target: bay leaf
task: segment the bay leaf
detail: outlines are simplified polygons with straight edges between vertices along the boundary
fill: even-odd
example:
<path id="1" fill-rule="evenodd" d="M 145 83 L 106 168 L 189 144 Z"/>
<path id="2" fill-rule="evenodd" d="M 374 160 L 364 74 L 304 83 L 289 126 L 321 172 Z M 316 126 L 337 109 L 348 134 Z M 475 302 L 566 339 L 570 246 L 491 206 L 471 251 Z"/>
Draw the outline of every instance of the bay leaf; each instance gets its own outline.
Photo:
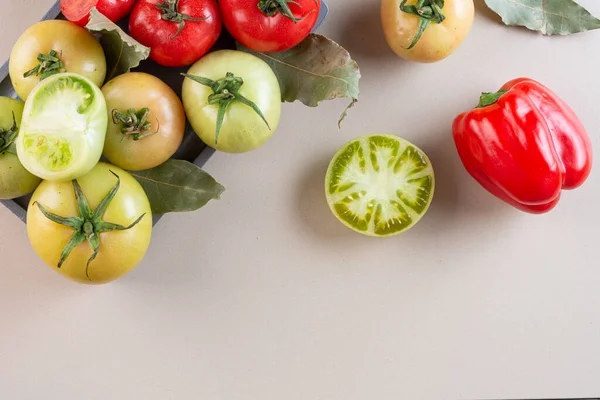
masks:
<path id="1" fill-rule="evenodd" d="M 351 57 L 348 51 L 335 42 L 322 35 L 311 33 L 306 39 L 297 46 L 287 51 L 276 53 L 259 53 L 246 48 L 242 44 L 237 44 L 238 49 L 254 55 L 262 59 L 270 65 L 278 79 L 282 94 L 282 102 L 290 102 L 299 101 L 308 106 L 315 107 L 324 100 L 332 100 L 338 98 L 348 98 L 352 101 L 338 120 L 339 125 L 345 117 L 349 108 L 353 106 L 358 100 L 359 94 L 359 81 L 361 77 L 359 66 Z"/>
<path id="2" fill-rule="evenodd" d="M 488 7 L 500 16 L 506 25 L 513 25 L 524 26 L 528 29 L 538 31 L 545 35 L 567 35 L 600 28 L 600 20 L 595 17 L 588 11 L 573 0 L 485 0 Z"/>
<path id="3" fill-rule="evenodd" d="M 86 27 L 89 31 L 100 35 L 100 42 L 104 51 L 107 63 L 107 67 L 106 82 L 119 75 L 123 74 L 138 66 L 140 62 L 148 58 L 150 53 L 150 48 L 142 45 L 126 33 L 118 26 L 101 13 L 95 7 L 91 10 L 89 22 Z"/>
<path id="4" fill-rule="evenodd" d="M 153 214 L 163 214 L 171 212 L 184 212 L 197 210 L 205 205 L 211 200 L 219 199 L 225 188 L 210 175 L 199 167 L 187 161 L 171 159 L 156 167 L 143 171 L 128 171 L 141 184 L 149 199 Z"/>

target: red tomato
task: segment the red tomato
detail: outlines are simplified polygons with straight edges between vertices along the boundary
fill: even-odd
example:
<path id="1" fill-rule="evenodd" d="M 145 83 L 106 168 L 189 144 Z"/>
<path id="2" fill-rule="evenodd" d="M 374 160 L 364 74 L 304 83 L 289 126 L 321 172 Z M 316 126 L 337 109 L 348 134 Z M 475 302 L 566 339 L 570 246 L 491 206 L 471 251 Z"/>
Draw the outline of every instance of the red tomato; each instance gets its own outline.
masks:
<path id="1" fill-rule="evenodd" d="M 134 7 L 129 20 L 129 33 L 140 43 L 151 48 L 150 58 L 161 65 L 169 67 L 180 67 L 192 64 L 206 54 L 215 43 L 220 35 L 222 24 L 218 6 L 215 0 L 138 0 Z"/>
<path id="2" fill-rule="evenodd" d="M 321 0 L 220 0 L 219 5 L 225 27 L 236 40 L 248 48 L 260 52 L 279 52 L 287 50 L 297 45 L 304 40 L 315 26 L 321 6 Z"/>
<path id="3" fill-rule="evenodd" d="M 136 0 L 61 0 L 60 2 L 62 14 L 70 21 L 81 26 L 85 26 L 88 22 L 90 12 L 93 7 L 96 7 L 98 11 L 114 22 L 116 22 L 122 19 L 129 14 Z"/>

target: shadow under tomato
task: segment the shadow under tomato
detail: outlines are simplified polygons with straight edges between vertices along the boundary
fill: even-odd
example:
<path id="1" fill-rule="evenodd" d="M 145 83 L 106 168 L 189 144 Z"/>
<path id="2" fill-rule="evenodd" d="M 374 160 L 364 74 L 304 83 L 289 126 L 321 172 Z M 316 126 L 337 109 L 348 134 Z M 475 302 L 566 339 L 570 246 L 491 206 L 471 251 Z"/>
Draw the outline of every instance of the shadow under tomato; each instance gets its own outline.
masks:
<path id="1" fill-rule="evenodd" d="M 297 202 L 296 208 L 299 212 L 299 216 L 300 224 L 315 234 L 318 240 L 341 240 L 347 241 L 353 238 L 358 239 L 361 235 L 351 230 L 338 221 L 329 208 L 326 200 L 325 189 L 325 177 L 330 159 L 322 159 L 302 169 L 296 188 L 296 193 L 295 198 Z"/>
<path id="2" fill-rule="evenodd" d="M 433 198 L 429 209 L 416 226 L 410 229 L 414 231 L 429 232 L 435 236 L 444 235 L 456 225 L 460 212 L 460 201 L 458 180 L 460 179 L 457 173 L 460 167 L 451 132 L 440 129 L 436 134 L 412 132 L 412 136 L 406 138 L 423 151 L 428 156 L 434 169 L 435 187 Z M 398 128 L 397 135 L 402 136 L 402 129 Z"/>
<path id="3" fill-rule="evenodd" d="M 428 156 L 433 164 L 436 182 L 434 197 L 429 211 L 417 225 L 410 229 L 415 231 L 422 230 L 436 232 L 444 231 L 456 225 L 459 217 L 459 189 L 457 172 L 462 168 L 454 147 L 454 143 L 450 132 L 444 132 L 435 139 L 422 141 L 415 141 L 414 144 L 423 150 Z M 295 198 L 298 203 L 296 208 L 299 212 L 300 223 L 319 237 L 319 241 L 323 239 L 337 241 L 359 239 L 364 236 L 350 230 L 337 220 L 330 210 L 325 197 L 325 176 L 330 159 L 322 159 L 303 170 L 297 185 Z M 465 175 L 464 179 L 470 178 Z"/>
<path id="4" fill-rule="evenodd" d="M 344 9 L 343 12 L 347 14 L 344 19 L 340 44 L 349 51 L 353 58 L 357 58 L 366 57 L 379 59 L 383 57 L 392 58 L 398 58 L 387 44 L 382 27 L 381 22 L 379 2 L 368 6 L 362 3 L 351 9 Z"/>

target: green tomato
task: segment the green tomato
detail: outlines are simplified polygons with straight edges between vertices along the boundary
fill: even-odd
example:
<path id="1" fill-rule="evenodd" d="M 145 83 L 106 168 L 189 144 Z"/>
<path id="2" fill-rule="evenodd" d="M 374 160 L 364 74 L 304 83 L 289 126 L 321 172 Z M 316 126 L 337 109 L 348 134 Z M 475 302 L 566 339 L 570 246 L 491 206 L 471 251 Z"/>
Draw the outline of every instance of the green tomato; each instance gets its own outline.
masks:
<path id="1" fill-rule="evenodd" d="M 192 127 L 204 143 L 220 151 L 231 153 L 242 153 L 258 148 L 270 138 L 278 126 L 281 110 L 281 93 L 278 81 L 269 65 L 257 57 L 247 53 L 233 50 L 220 50 L 207 55 L 192 65 L 187 74 L 183 86 L 182 95 L 185 112 Z"/>
<path id="2" fill-rule="evenodd" d="M 397 136 L 384 134 L 364 135 L 348 142 L 335 154 L 328 168 L 325 181 L 326 198 L 331 210 L 338 220 L 351 229 L 367 236 L 382 237 L 397 235 L 410 229 L 425 215 L 432 201 L 435 186 L 434 171 L 430 160 L 423 151 L 408 141 Z"/>
<path id="3" fill-rule="evenodd" d="M 21 101 L 6 97 L 0 97 L 0 200 L 12 199 L 20 197 L 30 193 L 39 185 L 40 179 L 27 171 L 22 165 L 17 157 L 14 142 L 18 134 L 21 119 L 24 105 Z"/>
<path id="4" fill-rule="evenodd" d="M 20 161 L 27 170 L 43 179 L 53 181 L 68 181 L 86 174 L 97 164 L 101 156 L 107 129 L 108 117 L 106 103 L 101 91 L 92 81 L 79 75 L 71 73 L 60 73 L 49 77 L 40 82 L 31 92 L 25 104 L 20 134 L 17 140 L 17 151 Z"/>

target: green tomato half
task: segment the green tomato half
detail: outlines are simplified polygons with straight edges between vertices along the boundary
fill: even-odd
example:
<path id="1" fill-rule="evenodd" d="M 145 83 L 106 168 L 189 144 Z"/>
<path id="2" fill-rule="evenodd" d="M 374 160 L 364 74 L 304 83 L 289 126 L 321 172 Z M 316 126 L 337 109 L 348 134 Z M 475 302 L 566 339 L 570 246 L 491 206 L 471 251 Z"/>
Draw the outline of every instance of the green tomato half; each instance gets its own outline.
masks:
<path id="1" fill-rule="evenodd" d="M 259 58 L 244 52 L 232 50 L 221 50 L 210 53 L 192 65 L 183 84 L 182 97 L 186 114 L 192 127 L 203 142 L 220 151 L 231 153 L 243 153 L 258 148 L 270 138 L 278 126 L 281 110 L 281 93 L 278 81 L 270 66 Z M 231 85 L 238 92 L 233 94 L 231 89 L 223 86 L 215 91 L 216 85 L 210 86 L 191 79 L 190 76 L 207 79 L 216 83 L 224 82 L 229 73 L 236 82 Z M 218 131 L 219 111 L 223 104 L 217 103 L 219 94 L 224 100 L 229 95 L 232 100 L 224 109 L 222 124 Z M 255 104 L 254 109 L 249 103 Z"/>
<path id="2" fill-rule="evenodd" d="M 425 153 L 415 145 L 404 139 L 394 135 L 384 134 L 372 134 L 353 139 L 342 146 L 334 156 L 328 168 L 325 181 L 326 199 L 331 210 L 338 220 L 351 229 L 366 236 L 377 237 L 393 236 L 408 230 L 420 221 L 429 208 L 434 194 L 435 184 L 434 171 L 431 162 Z"/>
<path id="3" fill-rule="evenodd" d="M 20 197 L 30 193 L 38 186 L 41 180 L 29 172 L 23 167 L 18 158 L 14 148 L 15 136 L 18 132 L 24 105 L 21 101 L 6 97 L 0 97 L 0 200 L 12 199 Z"/>
<path id="4" fill-rule="evenodd" d="M 101 156 L 107 129 L 108 117 L 106 103 L 101 91 L 91 80 L 74 73 L 62 73 L 48 77 L 35 86 L 26 100 L 20 132 L 17 141 L 17 152 L 20 160 L 24 167 L 33 174 L 43 179 L 51 181 L 69 181 L 87 174 L 98 162 Z"/>

